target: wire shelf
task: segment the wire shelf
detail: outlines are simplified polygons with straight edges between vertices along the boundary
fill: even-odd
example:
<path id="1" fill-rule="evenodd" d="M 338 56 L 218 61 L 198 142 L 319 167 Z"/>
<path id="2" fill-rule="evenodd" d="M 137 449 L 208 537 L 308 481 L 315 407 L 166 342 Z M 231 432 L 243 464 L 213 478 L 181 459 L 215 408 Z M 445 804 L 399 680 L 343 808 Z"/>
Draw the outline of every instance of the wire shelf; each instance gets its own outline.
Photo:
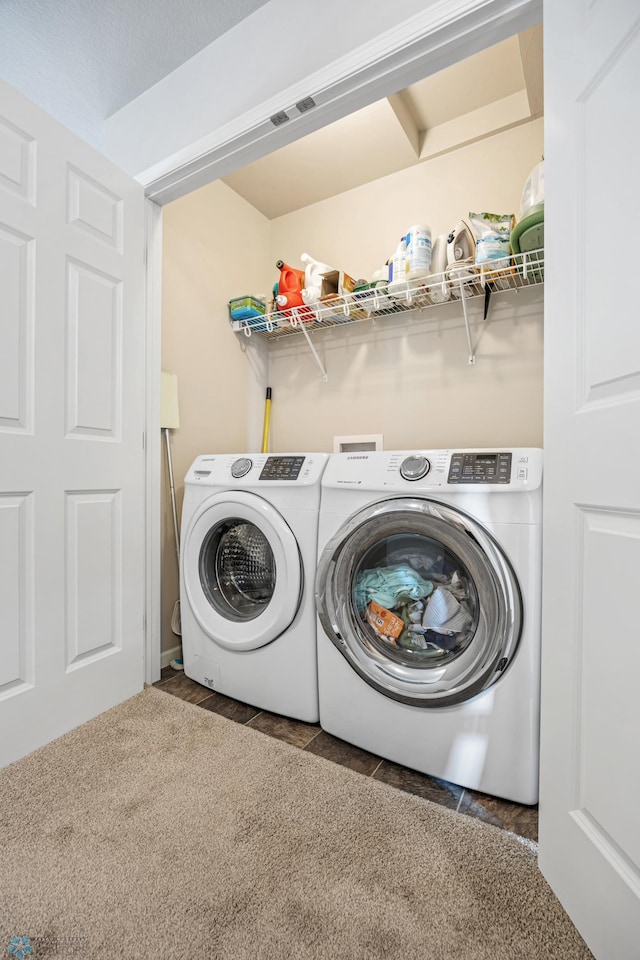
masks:
<path id="1" fill-rule="evenodd" d="M 459 301 L 466 310 L 464 301 L 486 295 L 488 289 L 492 294 L 541 284 L 544 280 L 544 250 L 535 250 L 476 265 L 463 262 L 450 267 L 446 272 L 395 284 L 381 284 L 372 289 L 330 297 L 313 304 L 270 313 L 249 320 L 231 321 L 232 328 L 249 336 L 253 334 L 269 340 L 275 340 L 368 319 L 396 315 Z"/>

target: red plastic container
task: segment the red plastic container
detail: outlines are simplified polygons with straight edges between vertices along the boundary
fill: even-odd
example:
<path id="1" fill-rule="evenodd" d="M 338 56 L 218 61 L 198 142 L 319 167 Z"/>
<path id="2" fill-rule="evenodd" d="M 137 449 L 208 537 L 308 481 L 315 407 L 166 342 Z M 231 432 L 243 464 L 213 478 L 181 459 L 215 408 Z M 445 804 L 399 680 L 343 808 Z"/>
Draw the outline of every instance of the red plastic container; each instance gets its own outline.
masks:
<path id="1" fill-rule="evenodd" d="M 305 272 L 291 267 L 280 260 L 276 264 L 280 272 L 280 277 L 278 283 L 278 296 L 277 300 L 278 308 L 281 310 L 304 305 L 304 303 L 301 292 L 305 285 Z"/>
<path id="2" fill-rule="evenodd" d="M 290 311 L 289 318 L 291 323 L 301 322 L 305 323 L 314 322 L 315 315 L 311 309 L 305 305 L 302 295 L 302 291 L 305 286 L 305 271 L 292 268 L 279 259 L 276 264 L 281 273 L 277 288 L 276 302 L 278 311 L 286 313 Z"/>

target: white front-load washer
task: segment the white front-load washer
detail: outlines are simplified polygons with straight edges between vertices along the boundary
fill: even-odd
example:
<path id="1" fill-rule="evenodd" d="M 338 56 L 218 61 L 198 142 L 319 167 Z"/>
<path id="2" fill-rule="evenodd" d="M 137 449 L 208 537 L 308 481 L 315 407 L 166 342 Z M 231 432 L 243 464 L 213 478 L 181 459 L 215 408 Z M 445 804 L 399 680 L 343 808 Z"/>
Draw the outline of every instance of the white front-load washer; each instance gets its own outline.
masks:
<path id="1" fill-rule="evenodd" d="M 378 755 L 437 778 L 525 804 L 538 802 L 542 507 L 542 450 L 498 447 L 488 450 L 447 450 L 357 453 L 331 456 L 323 477 L 319 528 L 316 594 L 319 620 L 318 643 L 320 723 L 327 732 Z"/>
<path id="2" fill-rule="evenodd" d="M 187 676 L 217 692 L 276 713 L 308 722 L 318 722 L 316 623 L 314 593 L 320 482 L 329 455 L 318 453 L 270 455 L 262 454 L 198 456 L 186 474 L 182 518 L 181 575 L 181 621 L 184 670 Z"/>

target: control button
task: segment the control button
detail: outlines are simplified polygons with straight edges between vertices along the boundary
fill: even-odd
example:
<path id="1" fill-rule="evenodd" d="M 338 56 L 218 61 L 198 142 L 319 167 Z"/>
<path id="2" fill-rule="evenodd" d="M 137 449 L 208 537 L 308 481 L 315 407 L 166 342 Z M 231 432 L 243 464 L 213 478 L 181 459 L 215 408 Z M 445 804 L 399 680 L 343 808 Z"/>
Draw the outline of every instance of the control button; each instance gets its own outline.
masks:
<path id="1" fill-rule="evenodd" d="M 400 467 L 400 473 L 404 480 L 414 481 L 422 479 L 428 474 L 431 467 L 430 462 L 424 456 L 418 455 L 415 455 L 405 458 Z"/>
<path id="2" fill-rule="evenodd" d="M 252 469 L 252 461 L 248 458 L 240 458 L 232 464 L 231 471 L 232 476 L 235 480 L 243 477 Z"/>
<path id="3" fill-rule="evenodd" d="M 527 480 L 528 476 L 528 469 L 525 467 L 519 467 L 517 473 L 517 478 L 523 480 Z"/>

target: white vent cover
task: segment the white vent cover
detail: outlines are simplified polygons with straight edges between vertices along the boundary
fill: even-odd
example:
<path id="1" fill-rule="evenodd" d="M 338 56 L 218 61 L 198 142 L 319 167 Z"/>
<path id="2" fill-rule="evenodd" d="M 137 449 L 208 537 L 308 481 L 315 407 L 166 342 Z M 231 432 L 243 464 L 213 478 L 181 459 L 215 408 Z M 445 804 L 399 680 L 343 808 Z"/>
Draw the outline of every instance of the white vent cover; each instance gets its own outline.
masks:
<path id="1" fill-rule="evenodd" d="M 372 451 L 383 451 L 383 434 L 376 435 L 363 435 L 341 436 L 334 436 L 333 441 L 333 453 L 353 452 Z"/>

